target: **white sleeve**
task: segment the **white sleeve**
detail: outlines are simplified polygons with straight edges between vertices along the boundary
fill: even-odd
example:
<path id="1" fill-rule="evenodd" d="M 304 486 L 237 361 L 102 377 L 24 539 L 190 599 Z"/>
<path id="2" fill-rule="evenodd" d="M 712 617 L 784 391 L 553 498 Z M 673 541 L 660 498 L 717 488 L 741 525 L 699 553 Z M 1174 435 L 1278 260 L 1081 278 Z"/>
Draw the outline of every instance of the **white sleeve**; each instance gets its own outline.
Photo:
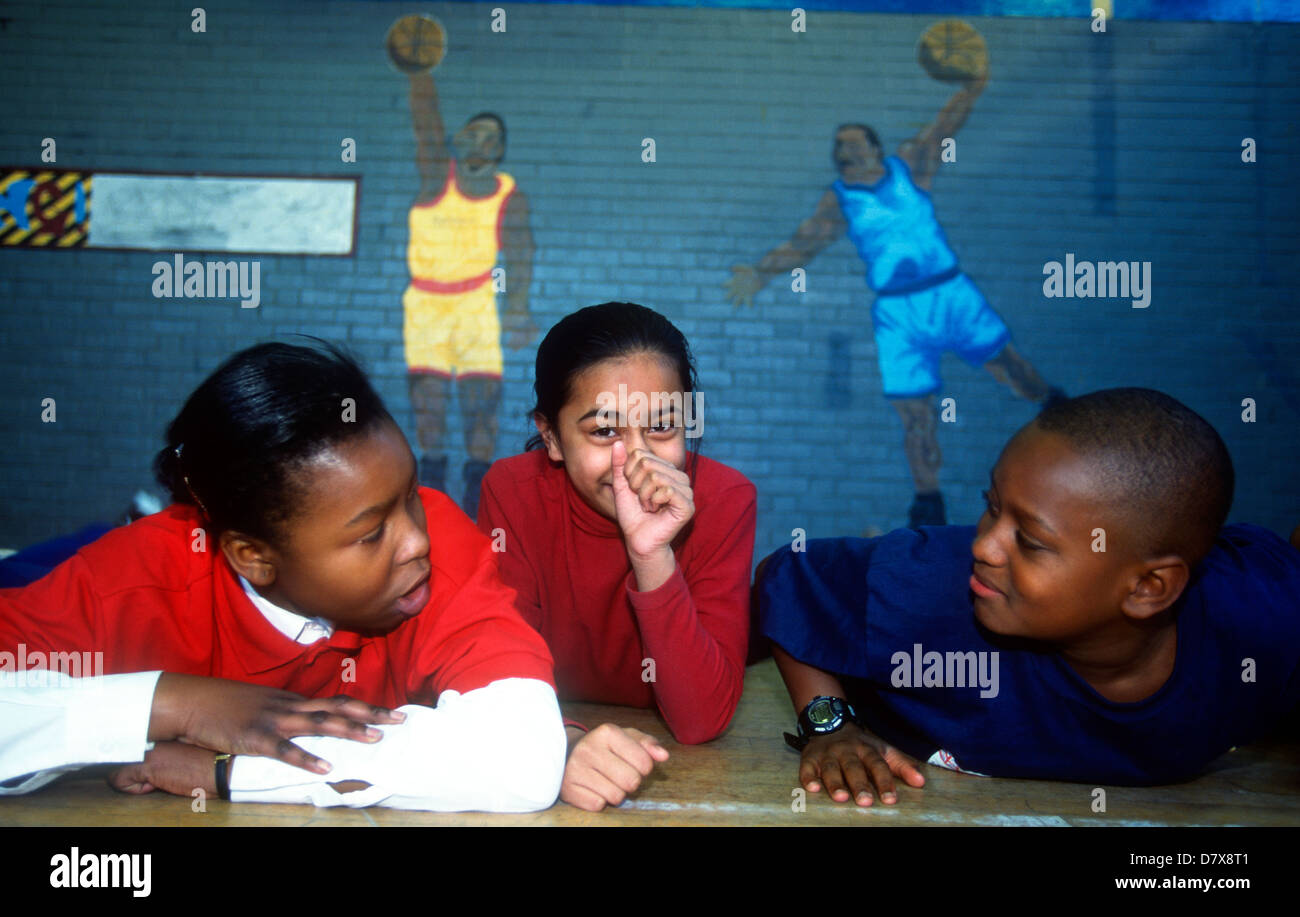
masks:
<path id="1" fill-rule="evenodd" d="M 435 811 L 527 812 L 547 808 L 556 801 L 563 776 L 567 745 L 558 703 L 551 685 L 537 679 L 507 678 L 465 693 L 443 692 L 436 708 L 414 705 L 399 707 L 407 719 L 401 724 L 380 727 L 385 737 L 373 744 L 332 737 L 300 737 L 294 742 L 333 765 L 325 778 L 269 757 L 236 756 L 230 775 L 231 798 L 237 802 L 313 803 L 318 806 L 379 806 Z M 329 784 L 347 780 L 365 781 L 371 786 L 358 792 L 339 794 Z"/>
<path id="2" fill-rule="evenodd" d="M 15 671 L 0 671 L 0 784 L 11 782 L 10 786 L 0 785 L 0 796 L 32 792 L 57 778 L 61 773 L 92 764 L 140 762 L 151 745 L 147 738 L 154 692 L 161 672 L 153 672 L 72 678 L 63 673 L 43 670 Z"/>

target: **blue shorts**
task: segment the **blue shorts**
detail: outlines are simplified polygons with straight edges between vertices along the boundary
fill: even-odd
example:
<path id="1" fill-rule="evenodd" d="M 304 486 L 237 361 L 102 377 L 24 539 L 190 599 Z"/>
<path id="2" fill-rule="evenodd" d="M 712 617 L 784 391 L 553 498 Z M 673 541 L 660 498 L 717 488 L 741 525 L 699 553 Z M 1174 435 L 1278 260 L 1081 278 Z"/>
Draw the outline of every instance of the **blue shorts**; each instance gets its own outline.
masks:
<path id="1" fill-rule="evenodd" d="M 950 280 L 915 293 L 878 296 L 872 308 L 872 318 L 884 393 L 887 398 L 914 398 L 936 393 L 941 387 L 939 368 L 942 352 L 952 351 L 971 365 L 978 367 L 998 354 L 1010 339 L 1010 332 L 1004 322 L 992 309 L 972 281 L 963 273 Z"/>

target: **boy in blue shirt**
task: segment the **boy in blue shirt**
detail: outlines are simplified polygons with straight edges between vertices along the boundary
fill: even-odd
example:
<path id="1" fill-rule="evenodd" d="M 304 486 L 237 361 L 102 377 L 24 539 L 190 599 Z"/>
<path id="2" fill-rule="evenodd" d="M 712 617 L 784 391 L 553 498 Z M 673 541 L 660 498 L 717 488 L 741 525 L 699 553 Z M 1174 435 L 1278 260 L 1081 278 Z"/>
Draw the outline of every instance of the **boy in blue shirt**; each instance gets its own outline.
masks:
<path id="1" fill-rule="evenodd" d="M 976 527 L 926 527 L 873 538 L 810 541 L 805 552 L 782 548 L 759 567 L 758 588 L 762 625 L 799 715 L 800 782 L 810 793 L 825 787 L 832 799 L 871 805 L 873 784 L 884 803 L 896 802 L 894 777 L 922 787 L 917 759 L 979 774 L 1129 785 L 1166 783 L 1191 778 L 1227 749 L 1259 737 L 1300 702 L 1300 552 L 1269 531 L 1248 524 L 1222 527 L 1232 500 L 1233 470 L 1224 442 L 1207 422 L 1171 397 L 1147 389 L 1113 389 L 1052 404 L 1010 440 L 991 473 L 986 510 Z"/>

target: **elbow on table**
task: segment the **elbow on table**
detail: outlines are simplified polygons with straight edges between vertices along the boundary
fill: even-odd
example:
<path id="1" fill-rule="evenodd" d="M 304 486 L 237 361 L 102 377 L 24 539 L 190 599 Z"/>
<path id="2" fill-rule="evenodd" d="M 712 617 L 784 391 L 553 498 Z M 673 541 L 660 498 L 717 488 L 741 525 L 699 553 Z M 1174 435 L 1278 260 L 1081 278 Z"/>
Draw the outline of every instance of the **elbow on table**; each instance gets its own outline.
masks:
<path id="1" fill-rule="evenodd" d="M 511 790 L 514 811 L 527 812 L 547 809 L 555 803 L 559 796 L 567 757 L 567 741 L 560 711 L 557 703 L 552 715 L 548 712 L 544 722 L 531 721 L 521 725 L 520 734 L 528 736 L 515 761 L 508 779 Z"/>
<path id="2" fill-rule="evenodd" d="M 729 720 L 717 726 L 707 726 L 707 728 L 698 728 L 698 724 L 692 724 L 688 727 L 677 731 L 673 731 L 673 737 L 680 745 L 695 745 L 707 743 L 720 736 L 729 724 Z"/>
<path id="3" fill-rule="evenodd" d="M 737 688 L 722 706 L 715 708 L 712 716 L 706 716 L 702 712 L 693 720 L 677 724 L 677 728 L 669 726 L 675 740 L 682 745 L 693 745 L 702 744 L 716 739 L 726 731 L 734 717 L 740 698 L 740 692 Z"/>
<path id="4" fill-rule="evenodd" d="M 521 812 L 541 811 L 551 807 L 558 799 L 564 773 L 565 757 L 562 751 L 558 758 L 548 753 L 538 754 L 530 760 L 525 759 L 516 777 L 513 795 L 517 806 L 514 810 Z"/>

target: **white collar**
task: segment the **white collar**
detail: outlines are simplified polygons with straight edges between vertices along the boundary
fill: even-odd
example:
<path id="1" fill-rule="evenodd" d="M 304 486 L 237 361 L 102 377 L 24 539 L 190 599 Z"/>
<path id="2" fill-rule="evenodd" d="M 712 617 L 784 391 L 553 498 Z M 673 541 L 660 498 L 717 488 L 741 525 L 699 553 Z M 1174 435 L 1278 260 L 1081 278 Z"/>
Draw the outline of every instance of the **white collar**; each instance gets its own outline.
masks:
<path id="1" fill-rule="evenodd" d="M 308 618 L 280 607 L 261 596 L 242 575 L 237 575 L 240 583 L 248 597 L 269 623 L 285 636 L 297 643 L 307 645 L 332 636 L 335 627 L 324 618 Z"/>

